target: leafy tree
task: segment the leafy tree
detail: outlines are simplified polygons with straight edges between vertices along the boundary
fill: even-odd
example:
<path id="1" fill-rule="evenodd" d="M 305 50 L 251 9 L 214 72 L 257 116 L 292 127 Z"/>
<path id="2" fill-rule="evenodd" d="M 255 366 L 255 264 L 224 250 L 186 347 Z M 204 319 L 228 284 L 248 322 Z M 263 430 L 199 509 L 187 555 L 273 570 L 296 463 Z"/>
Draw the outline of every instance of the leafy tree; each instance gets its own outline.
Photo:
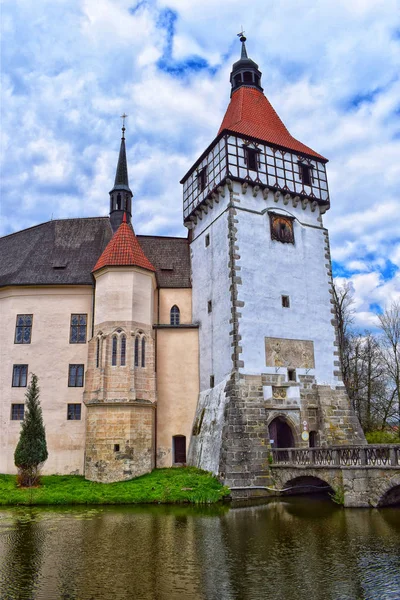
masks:
<path id="1" fill-rule="evenodd" d="M 14 462 L 18 469 L 20 485 L 30 487 L 39 483 L 40 469 L 44 462 L 47 460 L 48 456 L 45 432 L 39 398 L 39 388 L 37 384 L 38 379 L 36 375 L 32 374 L 30 385 L 27 387 L 24 419 L 21 426 L 20 438 L 14 454 Z"/>

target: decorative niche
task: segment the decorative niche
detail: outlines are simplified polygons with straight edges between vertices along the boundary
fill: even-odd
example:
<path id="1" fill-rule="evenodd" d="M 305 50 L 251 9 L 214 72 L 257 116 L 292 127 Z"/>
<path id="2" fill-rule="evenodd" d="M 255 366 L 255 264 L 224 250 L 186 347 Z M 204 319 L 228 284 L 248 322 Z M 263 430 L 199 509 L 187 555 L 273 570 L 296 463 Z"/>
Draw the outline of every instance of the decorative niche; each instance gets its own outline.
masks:
<path id="1" fill-rule="evenodd" d="M 288 243 L 295 244 L 294 236 L 293 225 L 294 218 L 285 215 L 277 214 L 269 212 L 270 221 L 271 239 L 283 243 Z"/>

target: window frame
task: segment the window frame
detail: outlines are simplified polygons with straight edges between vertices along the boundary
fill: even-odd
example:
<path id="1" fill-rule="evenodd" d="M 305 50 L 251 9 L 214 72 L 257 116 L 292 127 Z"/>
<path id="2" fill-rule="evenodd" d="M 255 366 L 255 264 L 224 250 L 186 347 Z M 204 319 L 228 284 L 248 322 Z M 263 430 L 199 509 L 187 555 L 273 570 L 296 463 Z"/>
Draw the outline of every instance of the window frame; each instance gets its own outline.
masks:
<path id="1" fill-rule="evenodd" d="M 117 366 L 118 346 L 118 336 L 114 334 L 112 337 L 111 344 L 111 366 Z"/>
<path id="2" fill-rule="evenodd" d="M 70 329 L 69 344 L 85 344 L 87 341 L 87 329 L 88 313 L 72 313 L 70 321 Z M 73 331 L 76 327 L 76 331 L 77 339 L 76 341 L 72 339 L 73 335 Z M 84 328 L 84 340 L 81 340 L 80 337 L 82 328 Z M 74 317 L 78 317 L 78 324 L 73 324 L 72 322 Z M 85 320 L 84 324 L 81 324 L 80 320 L 83 316 Z"/>
<path id="3" fill-rule="evenodd" d="M 127 339 L 125 334 L 122 334 L 120 338 L 120 366 L 126 366 L 126 353 Z"/>
<path id="4" fill-rule="evenodd" d="M 84 364 L 69 364 L 68 379 L 68 387 L 84 387 Z M 78 369 L 80 369 L 81 367 L 82 373 L 80 376 Z M 80 379 L 81 380 L 81 384 L 79 384 Z M 75 368 L 75 373 L 73 373 L 73 372 Z"/>
<path id="5" fill-rule="evenodd" d="M 134 367 L 139 367 L 139 346 L 140 336 L 138 335 L 135 336 L 134 349 Z"/>
<path id="6" fill-rule="evenodd" d="M 290 308 L 290 296 L 288 295 L 281 295 L 281 300 L 283 309 L 284 308 Z"/>
<path id="7" fill-rule="evenodd" d="M 175 304 L 171 307 L 170 312 L 170 325 L 175 326 L 181 325 L 180 324 L 180 311 L 179 307 Z"/>
<path id="8" fill-rule="evenodd" d="M 142 337 L 141 352 L 141 367 L 144 368 L 145 368 L 146 364 L 146 341 L 144 336 Z"/>
<path id="9" fill-rule="evenodd" d="M 299 175 L 300 179 L 303 184 L 303 185 L 312 186 L 314 178 L 313 175 L 313 166 L 307 163 L 302 161 L 298 161 L 299 171 Z"/>
<path id="10" fill-rule="evenodd" d="M 16 319 L 15 333 L 14 340 L 14 344 L 30 344 L 32 340 L 33 317 L 33 314 L 27 314 L 17 314 Z M 22 324 L 24 325 L 18 325 L 18 318 L 25 318 L 30 317 L 30 325 Z M 20 327 L 22 330 L 21 341 L 17 341 L 17 334 Z M 29 341 L 25 341 L 25 331 L 29 329 Z"/>
<path id="11" fill-rule="evenodd" d="M 260 151 L 259 150 L 254 148 L 250 148 L 249 146 L 244 146 L 245 162 L 246 165 L 249 171 L 252 171 L 258 173 L 259 165 L 259 158 L 258 156 Z M 253 167 L 254 164 L 254 169 Z"/>
<path id="12" fill-rule="evenodd" d="M 12 385 L 12 387 L 27 387 L 28 373 L 28 364 L 13 364 Z M 21 383 L 21 379 L 22 379 L 25 374 L 25 383 Z M 18 383 L 15 382 L 18 381 Z"/>
<path id="13" fill-rule="evenodd" d="M 11 409 L 10 420 L 15 421 L 22 421 L 24 420 L 25 412 L 25 404 L 23 403 L 12 403 L 11 405 Z M 21 417 L 19 412 L 18 411 L 19 409 L 20 411 L 22 406 L 22 417 Z M 13 412 L 15 408 L 16 412 Z M 16 408 L 19 407 L 18 409 Z"/>
<path id="14" fill-rule="evenodd" d="M 206 165 L 200 169 L 197 173 L 196 177 L 197 177 L 198 186 L 198 190 L 199 192 L 203 192 L 206 188 L 207 184 L 207 165 Z"/>
<path id="15" fill-rule="evenodd" d="M 70 421 L 78 421 L 82 420 L 82 404 L 80 403 L 68 403 L 67 406 L 67 420 Z M 72 411 L 71 410 L 72 407 L 74 407 Z M 79 410 L 76 409 L 79 407 Z M 79 416 L 76 415 L 79 414 Z"/>

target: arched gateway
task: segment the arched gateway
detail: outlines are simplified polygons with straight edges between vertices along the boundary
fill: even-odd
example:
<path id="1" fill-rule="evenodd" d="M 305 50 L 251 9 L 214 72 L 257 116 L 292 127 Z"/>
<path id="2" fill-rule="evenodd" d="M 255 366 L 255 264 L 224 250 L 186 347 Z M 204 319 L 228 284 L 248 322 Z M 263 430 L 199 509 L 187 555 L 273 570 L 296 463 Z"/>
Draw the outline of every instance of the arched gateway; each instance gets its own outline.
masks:
<path id="1" fill-rule="evenodd" d="M 294 438 L 292 430 L 290 426 L 284 417 L 279 416 L 274 419 L 269 425 L 269 434 L 271 442 L 272 447 L 277 448 L 291 448 L 295 446 Z"/>

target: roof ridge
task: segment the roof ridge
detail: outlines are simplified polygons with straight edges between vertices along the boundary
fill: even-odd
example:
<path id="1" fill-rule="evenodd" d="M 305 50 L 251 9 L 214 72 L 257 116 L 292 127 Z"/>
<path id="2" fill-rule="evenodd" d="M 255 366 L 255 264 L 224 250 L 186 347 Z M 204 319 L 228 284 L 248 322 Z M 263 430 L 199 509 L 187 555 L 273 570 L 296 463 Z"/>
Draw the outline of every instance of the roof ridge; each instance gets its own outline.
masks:
<path id="1" fill-rule="evenodd" d="M 27 231 L 37 228 L 50 223 L 59 222 L 83 220 L 106 219 L 110 218 L 107 216 L 100 216 L 96 217 L 68 217 L 64 218 L 52 219 L 27 227 L 21 230 L 16 231 L 0 236 L 0 239 L 2 239 Z"/>

